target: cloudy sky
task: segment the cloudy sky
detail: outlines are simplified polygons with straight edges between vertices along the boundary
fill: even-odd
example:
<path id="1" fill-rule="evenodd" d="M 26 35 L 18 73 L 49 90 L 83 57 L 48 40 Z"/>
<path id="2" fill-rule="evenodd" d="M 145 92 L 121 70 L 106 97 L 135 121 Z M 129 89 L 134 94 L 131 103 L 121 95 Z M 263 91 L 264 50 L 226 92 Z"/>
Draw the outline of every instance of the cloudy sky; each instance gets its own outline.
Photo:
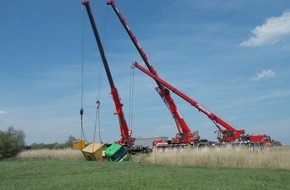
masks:
<path id="1" fill-rule="evenodd" d="M 290 1 L 286 0 L 269 1 L 259 0 L 222 0 L 218 1 L 202 0 L 163 0 L 159 1 L 147 0 L 115 0 L 116 3 L 160 77 L 179 89 L 208 109 L 233 125 L 236 129 L 245 129 L 248 134 L 267 134 L 285 144 L 290 144 L 290 55 Z M 84 129 L 87 140 L 93 141 L 94 127 L 100 128 L 101 139 L 105 142 L 112 142 L 120 137 L 117 117 L 114 114 L 114 106 L 110 93 L 110 89 L 86 13 L 80 1 L 34 0 L 30 1 L 12 1 L 0 7 L 1 28 L 0 45 L 0 130 L 5 130 L 10 126 L 24 130 L 27 144 L 63 142 L 71 135 L 80 138 L 80 119 L 79 110 L 82 105 L 85 111 L 84 120 Z M 143 64 L 142 60 L 112 9 L 104 0 L 100 1 L 92 0 L 91 5 L 103 43 L 114 80 L 121 97 L 126 118 L 132 129 L 134 137 L 154 137 L 161 136 L 174 137 L 177 131 L 171 115 L 155 90 L 155 82 L 139 70 L 130 68 L 133 61 Z M 208 118 L 177 96 L 172 94 L 180 113 L 193 131 L 199 131 L 201 138 L 216 140 L 216 128 Z M 99 110 L 100 126 L 95 124 L 97 111 L 95 103 L 98 99 L 102 103 Z M 82 71 L 83 64 L 83 101 L 81 101 Z M 98 132 L 95 140 L 99 141 Z"/>

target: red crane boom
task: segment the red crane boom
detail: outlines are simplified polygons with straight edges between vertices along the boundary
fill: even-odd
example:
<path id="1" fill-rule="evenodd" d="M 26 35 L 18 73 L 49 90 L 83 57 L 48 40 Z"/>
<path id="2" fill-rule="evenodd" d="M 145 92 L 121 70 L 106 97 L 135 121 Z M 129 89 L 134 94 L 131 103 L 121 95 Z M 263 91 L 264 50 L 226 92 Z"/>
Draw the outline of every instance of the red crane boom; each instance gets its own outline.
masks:
<path id="1" fill-rule="evenodd" d="M 115 86 L 110 70 L 105 54 L 102 44 L 93 15 L 91 11 L 89 0 L 84 0 L 82 3 L 86 8 L 89 18 L 95 37 L 99 50 L 102 60 L 107 76 L 111 89 L 111 93 L 115 106 L 115 110 L 116 110 L 115 114 L 118 116 L 120 128 L 121 138 L 117 143 L 121 144 L 130 148 L 134 145 L 134 141 L 135 139 L 131 137 L 131 132 L 128 127 L 127 122 L 126 122 L 122 107 L 123 105 L 120 100 L 119 94 L 117 89 Z"/>
<path id="2" fill-rule="evenodd" d="M 213 121 L 213 122 L 219 130 L 218 140 L 221 142 L 235 142 L 233 141 L 242 142 L 250 142 L 253 147 L 257 145 L 261 146 L 268 147 L 272 146 L 273 144 L 271 137 L 265 134 L 259 135 L 243 135 L 245 134 L 245 130 L 238 130 L 236 129 L 217 115 L 211 112 L 202 106 L 197 102 L 189 97 L 185 94 L 156 75 L 155 75 L 140 65 L 136 62 L 132 64 L 132 66 L 137 68 L 152 78 L 156 81 L 156 80 L 162 84 L 176 94 L 196 108 L 203 113 L 208 116 L 209 119 Z"/>
<path id="3" fill-rule="evenodd" d="M 240 140 L 241 136 L 245 134 L 245 130 L 238 130 L 233 127 L 221 118 L 216 115 L 208 110 L 202 106 L 197 102 L 179 90 L 162 79 L 159 76 L 155 75 L 140 65 L 136 62 L 131 66 L 137 68 L 146 74 L 166 87 L 176 94 L 189 103 L 197 109 L 202 112 L 206 115 L 207 115 L 209 119 L 213 121 L 213 122 L 222 134 L 221 137 L 219 134 L 218 139 L 218 140 L 222 142 L 232 142 L 236 140 Z"/>
<path id="4" fill-rule="evenodd" d="M 175 121 L 178 132 L 175 138 L 172 139 L 173 143 L 185 143 L 192 144 L 200 139 L 198 134 L 193 134 L 183 118 L 178 111 L 177 107 L 174 102 L 170 95 L 170 91 L 164 87 L 164 85 L 157 80 L 154 81 L 156 82 L 158 87 L 155 88 L 158 93 L 161 97 L 165 104 L 168 108 L 172 115 Z M 115 3 L 114 0 L 107 0 L 107 4 L 111 6 L 117 15 L 122 24 L 137 50 L 145 63 L 149 70 L 154 76 L 158 76 L 157 72 L 151 64 L 146 54 L 138 42 L 137 39 L 129 27 L 124 17 L 122 16 Z"/>

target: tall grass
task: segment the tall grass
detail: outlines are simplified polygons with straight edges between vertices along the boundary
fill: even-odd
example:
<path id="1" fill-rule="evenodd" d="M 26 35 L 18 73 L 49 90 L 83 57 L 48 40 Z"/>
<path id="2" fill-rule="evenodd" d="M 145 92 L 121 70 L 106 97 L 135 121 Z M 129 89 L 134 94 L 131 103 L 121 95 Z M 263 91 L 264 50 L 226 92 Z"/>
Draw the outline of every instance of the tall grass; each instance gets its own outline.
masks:
<path id="1" fill-rule="evenodd" d="M 290 170 L 290 149 L 270 149 L 260 150 L 254 151 L 246 149 L 226 149 L 222 148 L 220 149 L 216 148 L 214 149 L 205 148 L 201 149 L 169 149 L 164 152 L 154 151 L 150 157 L 148 162 L 155 164 L 167 165 L 190 166 L 203 166 L 224 167 L 247 168 L 261 168 L 282 169 L 286 169 Z"/>
<path id="2" fill-rule="evenodd" d="M 259 168 L 282 169 L 290 170 L 290 149 L 283 148 L 277 149 L 269 149 L 254 151 L 246 149 L 236 149 L 216 148 L 214 149 L 205 148 L 201 149 L 170 149 L 163 152 L 155 151 L 152 154 L 135 156 L 133 158 L 134 162 L 139 162 L 163 165 L 190 166 L 198 166 L 221 167 L 250 168 Z M 30 150 L 21 152 L 17 157 L 18 160 L 60 160 L 81 161 L 85 159 L 81 151 L 70 149 L 42 149 L 38 150 Z"/>
<path id="3" fill-rule="evenodd" d="M 40 149 L 38 150 L 32 150 L 22 151 L 22 152 L 18 154 L 16 158 L 19 160 L 69 160 L 74 161 L 85 160 L 85 158 L 80 150 L 68 149 Z"/>

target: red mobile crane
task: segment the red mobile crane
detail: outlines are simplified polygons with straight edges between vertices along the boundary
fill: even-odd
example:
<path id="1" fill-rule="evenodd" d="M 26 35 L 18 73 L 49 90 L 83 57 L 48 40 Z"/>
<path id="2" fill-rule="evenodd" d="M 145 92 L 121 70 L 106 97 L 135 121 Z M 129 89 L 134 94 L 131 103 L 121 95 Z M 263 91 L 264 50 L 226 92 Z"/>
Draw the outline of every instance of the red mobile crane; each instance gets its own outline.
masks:
<path id="1" fill-rule="evenodd" d="M 200 138 L 197 132 L 192 133 L 190 129 L 178 111 L 177 107 L 174 102 L 170 95 L 170 91 L 164 87 L 162 83 L 161 83 L 157 80 L 154 81 L 156 82 L 158 87 L 155 88 L 158 93 L 161 97 L 165 104 L 168 108 L 172 115 L 175 121 L 178 132 L 175 138 L 172 138 L 172 144 L 179 144 L 183 143 L 188 144 L 194 144 L 198 142 Z M 152 74 L 158 76 L 157 72 L 151 64 L 146 54 L 141 47 L 138 42 L 135 36 L 131 30 L 126 22 L 125 18 L 122 16 L 115 3 L 114 0 L 108 0 L 106 4 L 111 5 L 111 6 L 117 15 L 123 26 L 130 37 L 133 43 L 137 49 L 142 58 L 149 70 Z"/>
<path id="2" fill-rule="evenodd" d="M 99 50 L 102 60 L 107 76 L 111 89 L 111 93 L 115 106 L 116 112 L 114 113 L 118 116 L 120 128 L 121 138 L 120 140 L 115 143 L 117 143 L 126 146 L 129 150 L 133 147 L 135 139 L 131 137 L 131 132 L 128 127 L 122 108 L 123 104 L 121 103 L 119 95 L 114 83 L 110 70 L 105 54 L 99 34 L 94 19 L 93 15 L 91 11 L 89 0 L 85 0 L 81 2 L 86 8 L 93 31 Z"/>
<path id="3" fill-rule="evenodd" d="M 255 135 L 245 136 L 245 130 L 238 130 L 236 129 L 221 118 L 215 114 L 209 111 L 194 100 L 189 97 L 185 94 L 159 77 L 160 76 L 154 75 L 154 74 L 143 67 L 136 62 L 131 66 L 137 68 L 146 74 L 166 87 L 186 101 L 203 113 L 211 120 L 212 120 L 215 125 L 219 130 L 218 140 L 221 142 L 241 142 L 246 141 L 244 142 L 250 141 L 250 143 L 257 144 L 265 146 L 271 146 L 272 144 L 271 138 L 267 135 Z"/>

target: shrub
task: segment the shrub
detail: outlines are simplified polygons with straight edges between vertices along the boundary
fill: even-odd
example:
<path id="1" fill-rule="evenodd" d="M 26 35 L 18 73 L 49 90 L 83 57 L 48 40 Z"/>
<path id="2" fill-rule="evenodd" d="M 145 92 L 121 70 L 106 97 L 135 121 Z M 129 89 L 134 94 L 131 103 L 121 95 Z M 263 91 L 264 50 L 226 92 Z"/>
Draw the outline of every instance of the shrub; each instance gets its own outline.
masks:
<path id="1" fill-rule="evenodd" d="M 13 127 L 12 126 L 8 128 L 7 131 L 0 131 L 0 160 L 2 160 L 6 158 L 10 158 L 15 156 L 22 150 L 23 150 L 25 143 L 24 138 L 25 140 L 25 135 L 23 131 L 24 130 L 17 130 Z"/>

